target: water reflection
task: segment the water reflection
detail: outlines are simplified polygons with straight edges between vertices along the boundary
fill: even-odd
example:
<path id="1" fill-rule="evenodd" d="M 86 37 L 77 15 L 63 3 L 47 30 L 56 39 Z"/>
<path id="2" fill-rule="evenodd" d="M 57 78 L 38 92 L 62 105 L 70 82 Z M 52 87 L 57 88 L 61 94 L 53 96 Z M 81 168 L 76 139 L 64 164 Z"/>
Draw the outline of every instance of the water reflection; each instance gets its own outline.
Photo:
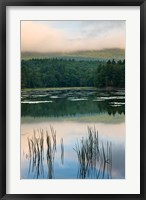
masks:
<path id="1" fill-rule="evenodd" d="M 64 163 L 64 149 L 63 138 L 61 138 L 61 160 L 62 166 Z"/>
<path id="2" fill-rule="evenodd" d="M 99 91 L 95 89 L 52 89 L 47 90 L 38 90 L 22 91 L 22 96 L 21 113 L 22 117 L 21 126 L 21 178 L 28 179 L 74 179 L 78 178 L 83 179 L 107 179 L 111 178 L 116 179 L 125 178 L 125 125 L 124 121 L 125 107 L 125 91 L 120 90 L 110 91 Z"/>
<path id="3" fill-rule="evenodd" d="M 88 127 L 88 137 L 86 138 L 82 138 L 82 139 L 79 144 L 78 141 L 74 149 L 75 150 L 77 154 L 79 167 L 78 172 L 77 178 L 81 178 L 83 179 L 92 177 L 97 179 L 100 178 L 104 179 L 107 178 L 112 178 L 112 144 L 111 142 L 107 142 L 107 145 L 105 149 L 105 147 L 102 141 L 101 146 L 100 144 L 98 136 L 98 132 L 96 131 L 95 126 L 93 130 L 92 127 Z"/>
<path id="4" fill-rule="evenodd" d="M 37 139 L 36 135 L 36 131 L 34 129 L 34 134 L 32 138 L 30 139 L 29 137 L 27 138 L 28 142 L 28 147 L 29 151 L 28 156 L 29 154 L 28 160 L 29 158 L 29 164 L 28 177 L 32 171 L 33 175 L 34 173 L 34 178 L 39 178 L 40 174 L 44 177 L 43 161 L 44 159 L 44 146 L 43 148 L 44 141 L 43 130 L 38 131 L 39 136 Z"/>
<path id="5" fill-rule="evenodd" d="M 74 143 L 70 148 L 72 149 L 72 155 L 75 151 L 75 160 L 73 166 L 76 166 L 73 171 L 76 171 L 76 175 L 71 176 L 71 171 L 65 171 L 67 178 L 76 178 L 83 179 L 87 178 L 102 179 L 111 179 L 112 177 L 113 171 L 112 167 L 113 163 L 113 152 L 112 145 L 111 141 L 107 140 L 106 141 L 100 138 L 97 130 L 94 125 L 94 127 L 87 126 L 88 134 L 78 139 Z M 45 130 L 41 129 L 35 130 L 34 129 L 32 137 L 27 137 L 27 152 L 25 152 L 27 156 L 27 160 L 29 160 L 28 171 L 28 176 L 24 178 L 32 178 L 36 179 L 41 178 L 46 178 L 50 179 L 54 178 L 58 178 L 57 173 L 55 173 L 56 164 L 55 159 L 58 160 L 58 157 L 56 153 L 60 154 L 61 162 L 60 162 L 63 167 L 65 163 L 64 164 L 64 159 L 69 159 L 64 157 L 66 154 L 64 150 L 64 142 L 62 137 L 59 143 L 61 144 L 57 144 L 57 139 L 56 132 L 52 126 L 50 126 L 50 130 Z M 61 147 L 57 149 L 57 148 L 58 145 Z"/>
<path id="6" fill-rule="evenodd" d="M 51 179 L 53 178 L 53 171 L 54 159 L 56 151 L 56 132 L 52 126 L 50 126 L 51 134 L 51 136 L 48 131 L 49 130 L 44 131 L 43 129 L 37 130 L 37 134 L 35 129 L 34 132 L 34 133 L 32 138 L 27 137 L 28 145 L 28 149 L 29 153 L 25 155 L 29 155 L 27 157 L 29 160 L 28 176 L 29 178 L 30 173 L 32 173 L 34 174 L 34 178 L 39 178 L 40 176 L 44 178 L 44 150 L 46 155 L 46 156 L 45 160 L 47 161 L 48 171 L 48 178 Z M 46 140 L 46 146 L 44 149 L 44 143 Z M 44 135 L 46 135 L 46 139 L 45 140 Z"/>
<path id="7" fill-rule="evenodd" d="M 115 115 L 116 113 L 121 114 L 125 114 L 125 97 L 123 91 L 119 90 L 115 91 L 99 91 L 94 89 L 92 90 L 83 90 L 85 89 L 79 90 L 75 89 L 69 90 L 62 89 L 61 91 L 59 90 L 42 91 L 32 90 L 28 92 L 22 91 L 21 115 L 24 116 L 43 117 L 41 116 L 50 117 L 55 117 L 70 116 L 90 114 L 107 113 L 110 115 Z"/>

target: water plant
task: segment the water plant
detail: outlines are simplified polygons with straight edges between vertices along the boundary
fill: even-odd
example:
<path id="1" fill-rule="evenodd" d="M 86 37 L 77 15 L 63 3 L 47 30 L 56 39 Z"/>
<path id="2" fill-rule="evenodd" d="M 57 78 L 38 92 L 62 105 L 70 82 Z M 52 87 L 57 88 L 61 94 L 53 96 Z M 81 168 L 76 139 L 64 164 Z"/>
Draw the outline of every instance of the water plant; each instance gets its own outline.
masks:
<path id="1" fill-rule="evenodd" d="M 74 149 L 77 155 L 79 168 L 78 171 L 77 177 L 82 179 L 87 178 L 95 177 L 96 178 L 112 178 L 112 143 L 107 141 L 107 143 L 106 148 L 103 143 L 104 142 L 99 142 L 99 140 L 98 131 L 94 128 L 88 126 L 87 128 L 88 132 L 88 137 L 86 138 L 82 138 L 79 143 L 77 140 L 77 142 Z"/>
<path id="2" fill-rule="evenodd" d="M 30 139 L 29 137 L 27 138 L 29 150 L 29 165 L 28 176 L 30 172 L 31 169 L 33 173 L 34 171 L 34 175 L 37 179 L 38 178 L 41 172 L 42 175 L 44 171 L 43 168 L 43 142 L 44 144 L 43 134 L 42 130 L 38 130 L 37 137 L 36 134 L 36 130 L 34 130 L 33 137 Z"/>
<path id="3" fill-rule="evenodd" d="M 56 149 L 56 132 L 52 126 L 50 124 L 50 134 L 48 130 L 44 131 L 43 129 L 34 130 L 33 133 L 33 135 L 30 139 L 29 137 L 27 138 L 28 146 L 28 154 L 29 162 L 28 177 L 30 173 L 31 170 L 33 172 L 34 176 L 34 178 L 39 178 L 40 176 L 44 177 L 44 166 L 43 168 L 44 162 L 44 148 L 46 148 L 46 155 L 45 160 L 47 161 L 48 171 L 48 177 L 49 179 L 53 178 L 53 167 Z M 46 141 L 44 137 L 44 136 L 46 135 Z"/>
<path id="4" fill-rule="evenodd" d="M 88 133 L 87 137 L 82 137 L 80 141 L 77 140 L 74 148 L 73 148 L 76 153 L 78 166 L 77 178 L 84 179 L 88 178 L 103 179 L 107 179 L 112 178 L 112 143 L 108 141 L 104 142 L 99 139 L 99 134 L 95 127 L 87 126 L 87 133 Z M 59 150 L 62 166 L 64 163 L 64 141 L 62 137 L 60 140 L 60 151 L 57 147 L 57 139 L 56 132 L 50 124 L 50 129 L 42 130 L 44 129 L 33 130 L 33 135 L 27 138 L 28 148 L 27 158 L 29 159 L 28 177 L 31 172 L 33 174 L 33 178 L 46 178 L 50 179 L 55 178 L 54 169 L 54 163 L 56 152 Z M 47 170 L 47 176 L 44 172 L 44 162 L 46 162 Z"/>
<path id="5" fill-rule="evenodd" d="M 47 148 L 47 152 L 46 157 L 47 157 L 48 173 L 48 178 L 51 179 L 53 178 L 53 172 L 54 160 L 56 149 L 56 133 L 51 125 L 50 128 L 52 137 L 52 141 L 51 139 L 51 135 L 50 137 L 48 130 L 46 130 L 46 138 Z"/>
<path id="6" fill-rule="evenodd" d="M 63 138 L 61 138 L 61 160 L 62 166 L 64 163 L 64 149 Z"/>

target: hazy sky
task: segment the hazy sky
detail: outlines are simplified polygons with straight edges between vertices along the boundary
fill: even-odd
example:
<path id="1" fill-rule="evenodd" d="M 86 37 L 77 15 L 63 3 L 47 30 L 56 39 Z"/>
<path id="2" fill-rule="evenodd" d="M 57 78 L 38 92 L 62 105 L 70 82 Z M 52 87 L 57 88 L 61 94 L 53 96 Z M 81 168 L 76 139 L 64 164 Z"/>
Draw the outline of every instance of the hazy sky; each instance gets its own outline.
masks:
<path id="1" fill-rule="evenodd" d="M 125 48 L 126 25 L 124 21 L 116 21 L 118 20 L 113 21 L 109 20 L 103 21 L 97 20 L 99 21 L 21 21 L 21 51 L 45 52 L 63 52 L 81 50 L 96 50 L 106 48 Z"/>

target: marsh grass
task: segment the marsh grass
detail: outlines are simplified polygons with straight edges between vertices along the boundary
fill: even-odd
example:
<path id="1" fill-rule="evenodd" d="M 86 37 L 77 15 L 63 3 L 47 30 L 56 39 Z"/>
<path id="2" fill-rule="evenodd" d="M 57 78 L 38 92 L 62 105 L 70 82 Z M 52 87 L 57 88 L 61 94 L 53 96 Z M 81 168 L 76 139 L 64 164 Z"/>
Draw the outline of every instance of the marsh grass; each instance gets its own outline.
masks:
<path id="1" fill-rule="evenodd" d="M 61 138 L 61 163 L 63 166 L 64 162 L 64 147 L 63 138 Z"/>
<path id="2" fill-rule="evenodd" d="M 48 178 L 51 179 L 53 178 L 53 174 L 54 170 L 53 171 L 54 167 L 54 161 L 56 149 L 56 132 L 52 126 L 50 126 L 51 133 L 51 137 L 49 134 L 47 129 L 46 131 L 46 135 L 47 149 L 47 157 L 48 173 Z"/>
<path id="3" fill-rule="evenodd" d="M 44 175 L 43 162 L 43 156 L 44 152 L 43 148 L 44 144 L 43 131 L 41 130 L 37 130 L 37 134 L 35 129 L 33 132 L 33 136 L 30 140 L 29 136 L 27 139 L 28 143 L 29 151 L 28 156 L 29 154 L 29 164 L 28 177 L 30 173 L 31 170 L 34 174 L 34 177 L 38 178 L 40 175 L 40 174 Z"/>
<path id="4" fill-rule="evenodd" d="M 87 127 L 88 137 L 82 137 L 82 139 L 76 143 L 74 149 L 77 155 L 78 168 L 77 177 L 81 179 L 90 178 L 94 178 L 99 179 L 97 178 L 107 179 L 112 178 L 112 143 L 108 141 L 103 143 L 103 141 L 99 140 L 99 136 L 98 132 L 95 127 Z M 47 177 L 49 179 L 55 178 L 54 171 L 54 161 L 57 150 L 57 139 L 56 132 L 50 124 L 50 130 L 45 130 L 41 129 L 33 130 L 33 134 L 31 138 L 27 137 L 28 146 L 28 150 L 27 157 L 29 160 L 28 176 L 33 173 L 33 178 L 42 178 L 46 177 L 46 174 L 44 174 L 44 161 L 47 165 Z M 64 141 L 62 137 L 60 140 L 60 152 L 59 150 L 62 166 L 64 163 Z"/>
<path id="5" fill-rule="evenodd" d="M 29 162 L 28 177 L 31 171 L 34 175 L 34 178 L 44 177 L 44 148 L 45 144 L 44 144 L 46 141 L 46 148 L 47 146 L 46 154 L 46 158 L 48 169 L 48 177 L 49 179 L 53 178 L 53 167 L 56 149 L 56 132 L 52 126 L 50 126 L 50 132 L 47 130 L 45 131 L 42 129 L 35 130 L 34 129 L 32 138 L 27 137 L 28 147 L 28 151 L 29 151 L 27 155 L 28 155 L 27 157 L 29 158 Z M 46 138 L 44 137 L 46 134 Z"/>
<path id="6" fill-rule="evenodd" d="M 96 129 L 91 127 L 87 127 L 88 131 L 88 137 L 86 138 L 82 138 L 80 142 L 77 141 L 77 142 L 74 149 L 77 155 L 79 168 L 78 171 L 77 177 L 82 179 L 94 177 L 99 178 L 112 178 L 112 144 L 111 142 L 107 142 L 106 147 L 104 146 L 103 142 L 99 142 L 99 139 L 98 132 Z"/>

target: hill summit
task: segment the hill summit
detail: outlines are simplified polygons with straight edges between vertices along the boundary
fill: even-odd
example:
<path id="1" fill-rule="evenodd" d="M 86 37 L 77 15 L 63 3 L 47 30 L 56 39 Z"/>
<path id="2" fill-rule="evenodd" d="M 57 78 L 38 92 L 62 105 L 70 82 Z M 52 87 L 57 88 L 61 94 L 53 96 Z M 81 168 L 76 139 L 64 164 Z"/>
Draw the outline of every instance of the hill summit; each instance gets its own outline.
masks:
<path id="1" fill-rule="evenodd" d="M 31 52 L 22 52 L 21 55 L 21 59 L 25 59 L 40 58 L 60 58 L 69 59 L 86 60 L 86 59 L 93 60 L 97 60 L 104 61 L 113 59 L 116 60 L 121 60 L 125 59 L 125 50 L 123 49 L 113 48 L 115 49 L 111 49 L 93 50 L 82 51 L 68 52 L 63 52 L 49 53 Z"/>

